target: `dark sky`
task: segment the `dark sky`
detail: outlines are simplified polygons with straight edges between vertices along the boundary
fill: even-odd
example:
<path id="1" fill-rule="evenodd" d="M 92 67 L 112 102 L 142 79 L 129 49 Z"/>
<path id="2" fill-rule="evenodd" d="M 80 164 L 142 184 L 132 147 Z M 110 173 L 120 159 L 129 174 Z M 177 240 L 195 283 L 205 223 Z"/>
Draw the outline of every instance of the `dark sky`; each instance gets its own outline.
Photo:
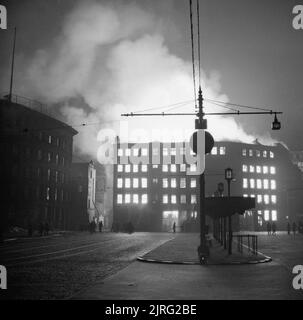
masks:
<path id="1" fill-rule="evenodd" d="M 274 138 L 284 141 L 292 150 L 303 150 L 302 108 L 303 94 L 302 82 L 303 70 L 303 30 L 294 30 L 292 26 L 292 8 L 299 2 L 290 0 L 200 0 L 201 20 L 202 67 L 207 73 L 216 70 L 221 74 L 221 90 L 228 95 L 230 101 L 247 105 L 266 106 L 285 112 L 280 118 L 282 123 L 282 131 L 271 133 Z M 6 76 L 10 59 L 12 27 L 17 25 L 18 33 L 17 54 L 25 59 L 33 54 L 38 49 L 47 47 L 58 35 L 66 15 L 74 6 L 77 1 L 69 0 L 10 0 L 0 2 L 7 6 L 9 30 L 0 30 L 0 66 L 1 74 Z M 167 34 L 165 38 L 166 44 L 172 53 L 190 62 L 190 39 L 189 28 L 188 1 L 179 0 L 171 1 L 160 0 L 152 1 L 132 1 L 144 9 L 161 18 L 167 22 Z M 240 121 L 249 133 L 259 132 L 264 133 L 270 129 L 272 118 L 268 116 L 241 116 Z M 8 86 L 2 81 L 0 92 L 6 91 Z M 114 4 L 119 1 L 99 1 Z"/>

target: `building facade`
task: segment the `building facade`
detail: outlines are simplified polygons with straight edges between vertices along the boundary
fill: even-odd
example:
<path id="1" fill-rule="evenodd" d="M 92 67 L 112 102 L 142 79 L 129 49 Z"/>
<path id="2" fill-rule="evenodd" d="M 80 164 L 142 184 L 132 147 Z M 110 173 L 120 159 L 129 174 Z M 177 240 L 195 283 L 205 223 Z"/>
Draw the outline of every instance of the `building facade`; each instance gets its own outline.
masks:
<path id="1" fill-rule="evenodd" d="M 114 194 L 113 201 L 114 221 L 121 226 L 130 221 L 134 224 L 137 230 L 164 231 L 170 231 L 174 221 L 181 230 L 198 230 L 199 226 L 198 202 L 199 188 L 199 177 L 190 173 L 195 171 L 195 165 L 187 165 L 184 159 L 186 155 L 186 149 L 184 144 L 174 144 L 150 143 L 148 144 L 140 144 L 140 148 L 130 144 L 119 144 L 117 148 L 117 163 L 114 167 Z M 301 182 L 298 178 L 298 173 L 291 162 L 289 152 L 281 145 L 265 146 L 258 143 L 252 144 L 246 144 L 234 142 L 216 142 L 211 154 L 206 155 L 206 168 L 205 173 L 206 197 L 213 197 L 221 181 L 225 186 L 224 196 L 227 196 L 227 185 L 224 175 L 225 168 L 233 168 L 234 178 L 231 184 L 231 196 L 252 197 L 256 199 L 256 209 L 247 212 L 242 216 L 233 216 L 234 225 L 243 230 L 265 230 L 267 222 L 275 222 L 280 229 L 285 229 L 287 221 L 294 219 L 294 209 L 286 206 L 285 197 L 291 188 L 299 186 Z M 142 160 L 147 164 L 129 162 L 128 156 Z M 165 164 L 166 156 L 171 156 L 171 163 Z M 176 159 L 181 156 L 183 160 L 181 165 Z M 153 161 L 157 157 L 158 162 Z"/>
<path id="2" fill-rule="evenodd" d="M 99 218 L 98 211 L 96 205 L 96 170 L 93 161 L 86 163 L 72 163 L 71 178 L 71 196 L 72 200 L 71 207 L 71 212 L 69 218 L 69 225 L 72 230 L 87 230 L 89 223 L 93 221 L 97 223 Z"/>
<path id="3" fill-rule="evenodd" d="M 1 174 L 2 182 L 5 187 L 1 204 L 1 220 L 3 229 L 15 226 L 27 228 L 29 224 L 36 226 L 41 223 L 48 222 L 53 229 L 68 229 L 68 217 L 70 206 L 70 196 L 69 187 L 73 145 L 73 136 L 78 132 L 62 122 L 43 113 L 17 103 L 12 103 L 6 100 L 0 100 L 1 126 L 1 148 L 2 152 L 1 163 Z"/>

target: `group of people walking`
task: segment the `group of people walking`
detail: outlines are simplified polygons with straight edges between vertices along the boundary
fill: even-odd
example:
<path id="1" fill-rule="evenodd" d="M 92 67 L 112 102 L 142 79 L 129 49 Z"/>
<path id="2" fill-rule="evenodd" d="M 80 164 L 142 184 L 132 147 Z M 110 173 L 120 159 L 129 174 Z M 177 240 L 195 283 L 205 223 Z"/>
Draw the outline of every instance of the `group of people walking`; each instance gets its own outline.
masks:
<path id="1" fill-rule="evenodd" d="M 89 229 L 90 233 L 94 233 L 96 232 L 97 224 L 95 221 L 96 220 L 92 220 L 89 224 Z M 103 227 L 103 223 L 101 220 L 98 224 L 98 229 L 101 234 Z"/>
<path id="2" fill-rule="evenodd" d="M 267 231 L 268 235 L 276 235 L 277 227 L 276 229 L 276 225 L 273 221 L 273 223 L 267 222 Z M 289 221 L 287 224 L 287 231 L 288 235 L 290 235 L 292 230 L 294 236 L 297 232 L 298 228 L 296 222 L 294 222 L 293 221 L 292 226 Z"/>

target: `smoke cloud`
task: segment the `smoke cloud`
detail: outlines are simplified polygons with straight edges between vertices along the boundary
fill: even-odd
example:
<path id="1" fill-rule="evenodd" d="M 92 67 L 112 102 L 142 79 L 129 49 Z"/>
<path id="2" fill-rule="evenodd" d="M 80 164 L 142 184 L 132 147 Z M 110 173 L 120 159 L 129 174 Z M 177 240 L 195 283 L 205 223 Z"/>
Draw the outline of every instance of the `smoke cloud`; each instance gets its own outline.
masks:
<path id="1" fill-rule="evenodd" d="M 193 100 L 192 64 L 173 54 L 167 46 L 163 30 L 165 23 L 158 17 L 134 4 L 127 3 L 103 4 L 93 1 L 78 2 L 66 18 L 60 35 L 46 48 L 40 50 L 28 61 L 24 65 L 22 84 L 17 90 L 27 96 L 31 96 L 49 103 L 61 105 L 60 111 L 65 120 L 70 124 L 90 123 L 90 125 L 78 128 L 79 133 L 75 138 L 75 147 L 78 152 L 96 157 L 98 145 L 97 136 L 99 130 L 103 128 L 117 128 L 121 119 L 120 114 L 155 107 L 169 105 L 183 101 Z M 143 129 L 149 132 L 156 129 L 161 132 L 159 139 L 168 141 L 174 137 L 182 139 L 194 130 L 194 117 L 186 116 L 182 117 L 134 118 L 128 119 L 129 129 Z M 229 140 L 253 143 L 256 137 L 248 134 L 232 117 L 209 117 L 209 130 L 216 140 Z M 208 76 L 202 71 L 203 85 L 203 95 L 209 99 L 228 101 L 228 97 L 221 93 L 220 74 L 215 71 Z M 173 112 L 194 112 L 194 101 L 175 108 Z M 219 107 L 205 102 L 206 111 L 225 111 Z M 260 142 L 272 144 L 274 142 L 270 137 L 258 137 Z M 154 110 L 160 112 L 166 109 Z M 134 138 L 134 132 L 129 135 Z M 147 139 L 151 138 L 151 133 Z"/>

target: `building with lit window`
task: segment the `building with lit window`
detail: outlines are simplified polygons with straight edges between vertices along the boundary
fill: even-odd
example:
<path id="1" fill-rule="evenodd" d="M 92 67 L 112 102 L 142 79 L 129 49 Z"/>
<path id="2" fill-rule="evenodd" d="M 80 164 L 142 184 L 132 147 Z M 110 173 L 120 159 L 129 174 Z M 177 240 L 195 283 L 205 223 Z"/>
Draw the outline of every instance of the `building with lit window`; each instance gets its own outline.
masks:
<path id="1" fill-rule="evenodd" d="M 70 198 L 69 187 L 73 145 L 73 136 L 78 132 L 64 123 L 42 112 L 42 106 L 37 106 L 39 111 L 35 110 L 35 102 L 19 98 L 18 103 L 10 102 L 6 100 L 0 100 L 1 142 L 2 155 L 1 160 L 1 173 L 2 185 L 5 186 L 1 203 L 1 226 L 5 229 L 15 226 L 27 228 L 30 223 L 36 229 L 40 223 L 48 222 L 53 229 L 68 229 L 68 216 L 70 208 Z M 14 96 L 12 101 L 16 101 L 18 96 Z"/>
<path id="2" fill-rule="evenodd" d="M 174 144 L 151 143 L 147 144 L 140 144 L 140 149 L 128 144 L 119 144 L 117 150 L 118 164 L 114 166 L 114 201 L 113 205 L 114 221 L 122 225 L 131 220 L 137 230 L 165 231 L 170 230 L 174 222 L 183 230 L 198 230 L 198 218 L 197 206 L 199 190 L 199 176 L 187 175 L 187 170 L 194 171 L 193 165 L 181 164 L 176 160 L 178 156 L 184 157 L 186 151 L 183 144 Z M 224 170 L 229 167 L 233 169 L 234 179 L 231 184 L 231 196 L 255 197 L 256 201 L 256 209 L 248 211 L 242 216 L 233 216 L 234 225 L 238 225 L 242 230 L 263 230 L 266 226 L 267 221 L 275 222 L 280 229 L 285 229 L 287 221 L 291 221 L 294 217 L 296 210 L 300 210 L 300 199 L 296 199 L 290 203 L 299 209 L 294 210 L 286 200 L 290 189 L 302 187 L 302 181 L 298 176 L 298 169 L 292 164 L 289 152 L 285 147 L 279 144 L 272 146 L 265 146 L 258 143 L 252 144 L 225 142 L 216 142 L 211 154 L 206 156 L 205 182 L 206 186 L 206 197 L 212 197 L 215 193 L 220 182 L 225 184 L 225 195 L 227 195 L 227 185 L 224 175 Z M 132 164 L 126 159 L 131 155 L 146 160 L 149 164 Z M 165 156 L 171 156 L 171 163 L 165 164 Z"/>

